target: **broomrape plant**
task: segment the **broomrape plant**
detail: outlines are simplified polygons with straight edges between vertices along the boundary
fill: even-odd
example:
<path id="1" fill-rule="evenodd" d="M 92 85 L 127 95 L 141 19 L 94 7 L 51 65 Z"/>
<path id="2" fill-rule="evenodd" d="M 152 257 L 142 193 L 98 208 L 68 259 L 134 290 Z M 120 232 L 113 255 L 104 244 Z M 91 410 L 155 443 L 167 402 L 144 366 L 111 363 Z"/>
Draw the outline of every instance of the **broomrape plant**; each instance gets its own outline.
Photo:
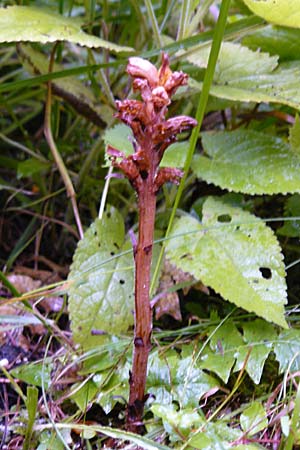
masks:
<path id="1" fill-rule="evenodd" d="M 161 186 L 167 181 L 177 183 L 183 173 L 175 168 L 158 168 L 166 148 L 175 141 L 178 134 L 185 130 L 189 130 L 197 124 L 196 120 L 187 116 L 179 116 L 166 119 L 166 115 L 173 95 L 179 87 L 187 83 L 187 75 L 182 72 L 171 72 L 168 55 L 164 53 L 162 57 L 162 64 L 159 70 L 147 60 L 137 57 L 130 58 L 127 67 L 127 72 L 133 79 L 133 90 L 140 91 L 142 100 L 134 100 L 128 99 L 116 102 L 118 112 L 116 116 L 132 129 L 134 140 L 134 153 L 127 157 L 121 152 L 109 146 L 108 150 L 113 166 L 119 168 L 129 180 L 138 195 L 139 227 L 138 244 L 134 244 L 135 276 L 135 312 L 133 366 L 130 375 L 130 392 L 127 413 L 127 429 L 131 431 L 140 431 L 145 397 L 145 390 L 148 356 L 151 348 L 152 314 L 149 295 L 150 285 L 150 273 L 152 254 L 156 205 L 156 195 Z"/>

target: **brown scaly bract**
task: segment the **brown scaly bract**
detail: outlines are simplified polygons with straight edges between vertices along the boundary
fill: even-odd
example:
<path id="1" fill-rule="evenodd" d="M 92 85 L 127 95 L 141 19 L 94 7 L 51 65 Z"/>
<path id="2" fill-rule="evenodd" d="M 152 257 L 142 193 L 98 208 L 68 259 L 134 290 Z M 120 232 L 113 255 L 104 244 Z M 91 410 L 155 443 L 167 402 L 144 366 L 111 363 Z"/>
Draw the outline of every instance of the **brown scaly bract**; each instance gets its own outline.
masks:
<path id="1" fill-rule="evenodd" d="M 197 122 L 193 118 L 186 116 L 177 116 L 166 120 L 167 108 L 171 101 L 171 97 L 179 87 L 187 84 L 187 75 L 180 71 L 172 72 L 169 66 L 169 59 L 167 54 L 162 54 L 162 66 L 157 70 L 155 66 L 147 60 L 137 57 L 128 58 L 127 72 L 133 79 L 133 90 L 140 91 L 142 100 L 132 100 L 116 101 L 118 112 L 116 116 L 132 129 L 135 139 L 134 146 L 135 152 L 127 157 L 121 152 L 117 151 L 111 147 L 108 148 L 108 153 L 111 157 L 113 165 L 122 170 L 138 193 L 143 178 L 147 175 L 150 165 L 149 158 L 153 158 L 153 151 L 155 151 L 157 172 L 155 179 L 155 192 L 167 181 L 177 183 L 182 175 L 180 170 L 173 168 L 157 169 L 167 147 L 175 141 L 177 134 L 196 126 Z"/>

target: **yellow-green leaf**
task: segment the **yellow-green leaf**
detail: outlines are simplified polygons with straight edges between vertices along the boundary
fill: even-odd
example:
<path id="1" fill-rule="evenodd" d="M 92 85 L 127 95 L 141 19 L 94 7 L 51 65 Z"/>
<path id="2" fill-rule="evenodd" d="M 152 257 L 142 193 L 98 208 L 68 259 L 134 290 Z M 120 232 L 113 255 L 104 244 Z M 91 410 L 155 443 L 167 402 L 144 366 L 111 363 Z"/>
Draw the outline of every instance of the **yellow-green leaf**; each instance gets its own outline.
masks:
<path id="1" fill-rule="evenodd" d="M 230 301 L 250 312 L 254 312 L 268 321 L 273 322 L 286 328 L 287 324 L 284 317 L 284 305 L 286 301 L 286 293 L 285 270 L 279 244 L 273 232 L 263 221 L 240 208 L 231 205 L 219 199 L 209 198 L 203 206 L 203 223 L 190 216 L 184 216 L 176 222 L 166 246 L 167 254 L 170 260 L 184 271 L 192 274 L 196 279 L 200 279 L 204 284 L 211 287 L 225 299 Z"/>
<path id="2" fill-rule="evenodd" d="M 125 241 L 125 233 L 123 220 L 120 214 L 112 207 L 101 220 L 97 219 L 85 233 L 84 237 L 79 243 L 74 255 L 73 262 L 68 278 L 70 282 L 69 297 L 69 308 L 74 341 L 86 348 L 96 346 L 104 337 L 100 335 L 104 333 L 119 335 L 126 332 L 133 323 L 134 296 L 133 291 L 133 257 L 130 243 Z"/>
<path id="3" fill-rule="evenodd" d="M 86 33 L 81 28 L 82 23 L 76 18 L 63 16 L 55 13 L 48 9 L 34 6 L 23 6 L 15 5 L 4 8 L 0 8 L 0 42 L 19 42 L 21 41 L 45 43 L 59 41 L 66 41 L 83 46 L 99 48 L 105 48 L 114 52 L 133 52 L 132 48 L 118 45 L 116 44 Z"/>
<path id="4" fill-rule="evenodd" d="M 291 27 L 300 28 L 300 0 L 244 0 L 245 4 L 257 15 L 263 18 L 268 21 L 279 25 L 283 25 Z"/>
<path id="5" fill-rule="evenodd" d="M 197 155 L 194 159 L 192 167 L 197 176 L 224 189 L 249 194 L 262 194 L 291 193 L 300 192 L 300 156 L 298 152 L 292 151 L 288 143 L 281 139 L 264 133 L 251 130 L 240 129 L 232 132 L 202 133 L 202 142 L 206 155 Z"/>
<path id="6" fill-rule="evenodd" d="M 220 53 L 212 86 L 211 85 L 210 94 L 219 98 L 237 101 L 248 102 L 273 102 L 285 104 L 298 109 L 300 108 L 300 60 L 287 62 L 277 65 L 278 56 L 270 56 L 266 53 L 251 50 L 238 44 L 228 43 L 224 43 Z M 201 49 L 187 57 L 188 60 L 199 67 L 206 67 L 208 55 L 208 49 Z M 192 79 L 190 79 L 189 85 L 194 91 L 202 89 L 202 83 Z"/>

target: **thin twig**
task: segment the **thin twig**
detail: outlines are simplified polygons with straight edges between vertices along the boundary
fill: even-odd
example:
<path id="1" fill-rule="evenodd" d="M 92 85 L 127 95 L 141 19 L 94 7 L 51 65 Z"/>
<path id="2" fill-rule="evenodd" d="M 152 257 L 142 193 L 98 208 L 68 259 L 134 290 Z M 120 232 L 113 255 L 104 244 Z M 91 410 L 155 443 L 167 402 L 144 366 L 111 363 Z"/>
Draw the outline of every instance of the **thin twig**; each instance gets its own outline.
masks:
<path id="1" fill-rule="evenodd" d="M 66 188 L 67 193 L 68 197 L 70 197 L 74 215 L 78 230 L 80 238 L 83 238 L 83 229 L 80 218 L 76 198 L 76 194 L 72 182 L 62 158 L 58 150 L 53 137 L 51 123 L 52 89 L 51 80 L 49 80 L 47 84 L 48 88 L 47 91 L 47 95 L 45 111 L 44 132 L 47 141 L 51 151 L 56 164 L 61 175 Z M 49 65 L 49 73 L 51 73 L 53 69 L 54 61 L 54 57 L 57 46 L 57 43 L 53 49 L 51 53 Z"/>

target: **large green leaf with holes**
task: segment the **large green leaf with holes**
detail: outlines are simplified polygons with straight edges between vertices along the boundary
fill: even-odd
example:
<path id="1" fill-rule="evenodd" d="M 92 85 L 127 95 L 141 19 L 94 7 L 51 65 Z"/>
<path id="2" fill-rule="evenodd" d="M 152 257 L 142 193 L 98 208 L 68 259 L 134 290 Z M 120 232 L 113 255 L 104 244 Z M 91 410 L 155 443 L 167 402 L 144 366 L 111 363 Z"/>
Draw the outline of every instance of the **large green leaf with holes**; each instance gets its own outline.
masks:
<path id="1" fill-rule="evenodd" d="M 286 26 L 300 28 L 300 0 L 244 0 L 245 4 L 257 15 L 261 16 L 266 20 L 273 23 Z"/>
<path id="2" fill-rule="evenodd" d="M 189 273 L 222 295 L 224 299 L 228 300 L 243 308 L 283 327 L 287 327 L 284 315 L 284 305 L 286 301 L 286 293 L 285 270 L 279 244 L 273 232 L 263 221 L 238 207 L 216 198 L 208 198 L 205 202 L 203 208 L 203 220 L 201 224 L 195 217 L 187 215 L 176 221 L 166 246 L 167 254 L 171 261 L 184 271 Z"/>
<path id="3" fill-rule="evenodd" d="M 219 98 L 237 101 L 248 102 L 272 102 L 285 104 L 298 109 L 300 106 L 300 64 L 299 60 L 295 61 L 285 62 L 277 65 L 277 56 L 270 56 L 266 53 L 251 50 L 246 47 L 239 44 L 229 43 L 223 43 L 216 68 L 213 83 L 210 89 L 210 94 Z M 209 48 L 204 48 L 196 51 L 186 58 L 195 65 L 202 68 L 207 66 L 209 52 Z M 202 83 L 195 80 L 190 80 L 190 88 L 197 90 L 202 90 Z"/>
<path id="4" fill-rule="evenodd" d="M 300 192 L 300 153 L 294 149 L 285 141 L 280 138 L 263 133 L 250 130 L 241 129 L 231 132 L 202 133 L 202 142 L 205 155 L 196 155 L 192 167 L 196 175 L 209 183 L 213 183 L 227 190 L 249 194 L 267 194 Z"/>
<path id="5" fill-rule="evenodd" d="M 104 48 L 116 52 L 132 52 L 133 48 L 121 46 L 92 35 L 85 33 L 81 28 L 82 20 L 72 17 L 65 17 L 52 11 L 52 10 L 34 6 L 23 6 L 15 5 L 4 8 L 0 8 L 0 42 L 18 42 L 22 41 L 46 43 L 58 41 L 66 41 L 83 46 L 98 48 Z"/>
<path id="6" fill-rule="evenodd" d="M 74 341 L 85 347 L 92 347 L 102 340 L 101 334 L 105 333 L 114 334 L 121 334 L 127 332 L 129 327 L 133 324 L 133 313 L 134 303 L 133 286 L 134 282 L 133 261 L 131 243 L 125 240 L 124 222 L 120 214 L 112 207 L 106 213 L 101 220 L 97 219 L 84 234 L 84 238 L 80 241 L 75 252 L 68 280 L 70 284 L 69 295 L 69 308 Z"/>

